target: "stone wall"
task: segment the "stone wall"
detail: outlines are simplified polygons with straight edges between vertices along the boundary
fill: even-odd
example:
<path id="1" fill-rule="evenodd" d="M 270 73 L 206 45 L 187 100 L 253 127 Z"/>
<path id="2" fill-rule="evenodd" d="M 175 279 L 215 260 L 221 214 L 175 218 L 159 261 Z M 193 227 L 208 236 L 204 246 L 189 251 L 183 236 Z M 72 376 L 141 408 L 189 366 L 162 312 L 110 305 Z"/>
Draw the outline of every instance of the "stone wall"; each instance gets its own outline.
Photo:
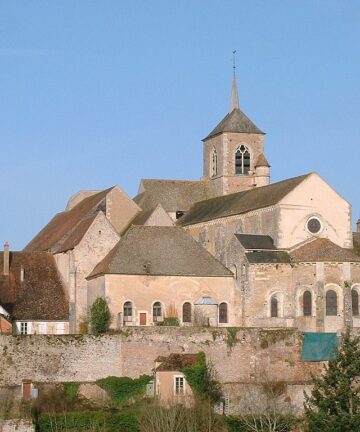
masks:
<path id="1" fill-rule="evenodd" d="M 35 428 L 31 421 L 22 420 L 18 419 L 20 420 L 0 420 L 0 432 L 34 432 Z"/>
<path id="2" fill-rule="evenodd" d="M 259 384 L 265 380 L 288 382 L 288 395 L 301 406 L 303 388 L 311 383 L 311 372 L 318 373 L 322 370 L 322 363 L 304 363 L 300 361 L 301 343 L 301 334 L 292 329 L 283 329 L 265 330 L 250 328 L 238 328 L 234 337 L 234 331 L 223 328 L 142 328 L 138 327 L 126 329 L 123 334 L 105 335 L 100 337 L 90 336 L 43 336 L 39 335 L 19 336 L 0 336 L 0 387 L 19 386 L 23 380 L 31 380 L 36 383 L 51 383 L 72 381 L 91 382 L 110 375 L 136 377 L 142 374 L 152 374 L 155 358 L 160 355 L 168 355 L 172 353 L 196 353 L 204 350 L 209 362 L 211 362 L 219 380 L 233 398 L 239 386 Z"/>

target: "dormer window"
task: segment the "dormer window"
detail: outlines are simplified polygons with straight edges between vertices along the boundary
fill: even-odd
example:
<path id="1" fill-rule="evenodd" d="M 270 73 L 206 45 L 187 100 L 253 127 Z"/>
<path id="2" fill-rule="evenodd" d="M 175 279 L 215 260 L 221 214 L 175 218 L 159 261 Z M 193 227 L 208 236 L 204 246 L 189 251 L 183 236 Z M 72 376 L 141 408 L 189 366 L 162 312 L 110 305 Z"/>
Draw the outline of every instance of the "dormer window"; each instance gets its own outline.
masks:
<path id="1" fill-rule="evenodd" d="M 235 154 L 235 173 L 238 175 L 244 175 L 249 173 L 250 169 L 250 153 L 248 149 L 245 145 L 241 145 L 237 150 Z"/>

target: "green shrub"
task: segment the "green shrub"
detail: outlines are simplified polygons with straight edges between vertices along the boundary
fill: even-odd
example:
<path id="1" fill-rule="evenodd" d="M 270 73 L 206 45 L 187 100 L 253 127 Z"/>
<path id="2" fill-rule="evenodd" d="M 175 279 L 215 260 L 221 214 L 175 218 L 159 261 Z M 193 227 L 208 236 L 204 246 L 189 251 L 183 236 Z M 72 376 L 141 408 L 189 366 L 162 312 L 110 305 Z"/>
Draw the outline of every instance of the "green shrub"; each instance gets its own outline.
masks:
<path id="1" fill-rule="evenodd" d="M 104 333 L 108 330 L 111 320 L 111 316 L 109 308 L 106 301 L 100 297 L 96 299 L 91 307 L 91 329 L 94 334 L 99 334 Z"/>
<path id="2" fill-rule="evenodd" d="M 78 412 L 74 413 L 58 414 L 53 415 L 51 414 L 43 415 L 38 419 L 37 430 L 39 432 L 75 432 L 79 431 L 88 432 L 137 432 L 137 421 L 135 415 L 131 413 L 92 412 Z"/>
<path id="3" fill-rule="evenodd" d="M 178 326 L 180 325 L 179 320 L 177 317 L 166 317 L 161 321 L 156 323 L 157 326 Z"/>
<path id="4" fill-rule="evenodd" d="M 197 363 L 190 367 L 184 369 L 183 371 L 187 381 L 192 389 L 196 394 L 202 398 L 207 398 L 214 402 L 219 401 L 221 397 L 221 393 L 220 384 L 214 379 L 214 375 L 213 371 L 210 366 L 207 365 L 206 360 L 205 354 L 202 352 L 200 352 L 197 357 Z"/>
<path id="5" fill-rule="evenodd" d="M 115 404 L 120 404 L 130 399 L 135 397 L 142 396 L 145 392 L 146 386 L 152 377 L 147 375 L 143 375 L 136 379 L 132 379 L 128 377 L 116 377 L 112 376 L 102 379 L 96 381 L 96 384 L 108 393 L 112 400 Z"/>
<path id="6" fill-rule="evenodd" d="M 78 393 L 80 384 L 75 382 L 69 382 L 63 384 L 66 401 L 71 404 L 75 403 L 78 397 Z"/>

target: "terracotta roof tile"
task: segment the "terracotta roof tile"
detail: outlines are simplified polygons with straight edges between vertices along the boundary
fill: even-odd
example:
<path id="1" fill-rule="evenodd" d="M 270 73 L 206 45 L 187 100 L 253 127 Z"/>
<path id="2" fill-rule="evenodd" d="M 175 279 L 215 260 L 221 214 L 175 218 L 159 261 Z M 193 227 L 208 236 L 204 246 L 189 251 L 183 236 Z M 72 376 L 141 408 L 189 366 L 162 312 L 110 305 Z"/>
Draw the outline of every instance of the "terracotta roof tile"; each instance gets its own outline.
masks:
<path id="1" fill-rule="evenodd" d="M 74 247 L 81 239 L 80 234 L 86 232 L 86 226 L 90 221 L 88 218 L 95 215 L 99 211 L 104 209 L 106 196 L 113 188 L 108 189 L 90 196 L 81 201 L 69 211 L 65 211 L 57 214 L 34 238 L 24 249 L 24 251 L 50 251 L 54 253 L 65 250 L 64 243 L 70 249 Z M 78 228 L 80 232 L 75 232 Z M 83 221 L 87 218 L 87 222 Z"/>
<path id="2" fill-rule="evenodd" d="M 10 271 L 9 276 L 0 275 L 0 302 L 15 320 L 68 320 L 69 313 L 68 302 L 62 282 L 56 266 L 54 258 L 51 254 L 47 253 L 10 252 Z M 21 266 L 24 270 L 24 280 L 22 283 L 20 278 Z M 3 251 L 0 255 L 0 268 L 3 269 Z"/>
<path id="3" fill-rule="evenodd" d="M 156 371 L 181 371 L 185 368 L 195 365 L 197 362 L 198 354 L 181 354 L 171 353 L 168 357 L 164 359 L 162 363 L 157 367 Z"/>

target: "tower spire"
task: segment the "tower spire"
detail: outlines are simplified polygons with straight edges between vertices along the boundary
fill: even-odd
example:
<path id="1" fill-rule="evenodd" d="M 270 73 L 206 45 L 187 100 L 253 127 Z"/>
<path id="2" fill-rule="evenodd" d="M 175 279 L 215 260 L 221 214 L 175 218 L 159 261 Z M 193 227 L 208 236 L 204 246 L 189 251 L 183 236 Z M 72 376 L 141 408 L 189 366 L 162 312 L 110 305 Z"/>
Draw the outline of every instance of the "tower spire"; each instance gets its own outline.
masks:
<path id="1" fill-rule="evenodd" d="M 231 95 L 231 99 L 229 112 L 231 113 L 235 108 L 239 109 L 239 105 L 238 94 L 236 78 L 236 50 L 234 50 L 233 53 L 233 77 Z"/>

